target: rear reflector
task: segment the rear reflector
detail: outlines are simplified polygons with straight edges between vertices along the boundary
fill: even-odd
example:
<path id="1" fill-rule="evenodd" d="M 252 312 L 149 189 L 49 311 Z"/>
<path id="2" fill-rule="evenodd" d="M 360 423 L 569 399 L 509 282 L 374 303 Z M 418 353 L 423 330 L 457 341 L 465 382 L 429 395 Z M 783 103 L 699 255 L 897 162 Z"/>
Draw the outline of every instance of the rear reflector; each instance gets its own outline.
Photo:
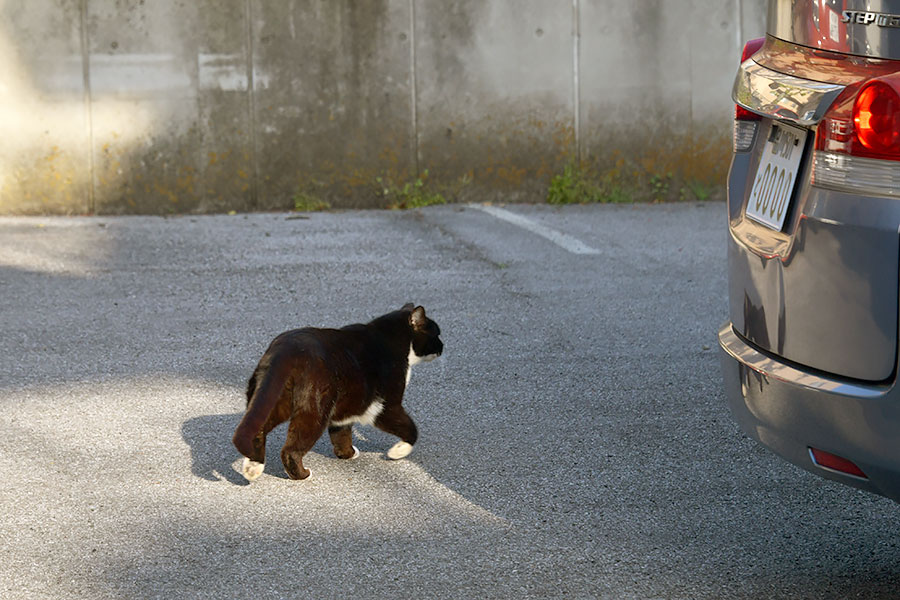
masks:
<path id="1" fill-rule="evenodd" d="M 845 474 L 865 479 L 868 479 L 862 470 L 852 462 L 839 456 L 814 448 L 809 447 L 809 451 L 813 462 L 818 466 Z"/>

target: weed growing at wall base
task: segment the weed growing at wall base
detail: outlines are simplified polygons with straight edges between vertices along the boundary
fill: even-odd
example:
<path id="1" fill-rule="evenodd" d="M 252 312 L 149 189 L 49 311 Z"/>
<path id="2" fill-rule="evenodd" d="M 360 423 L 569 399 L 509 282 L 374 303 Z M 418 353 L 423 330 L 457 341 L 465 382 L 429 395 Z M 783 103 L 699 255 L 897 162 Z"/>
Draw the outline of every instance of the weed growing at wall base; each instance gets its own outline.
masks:
<path id="1" fill-rule="evenodd" d="M 552 177 L 547 192 L 546 200 L 548 204 L 629 203 L 645 201 L 658 202 L 699 200 L 704 201 L 717 197 L 716 187 L 696 179 L 683 179 L 670 170 L 663 173 L 647 171 L 638 168 L 632 170 L 624 169 L 624 164 L 621 160 L 608 170 L 600 173 L 588 167 L 571 162 L 564 167 L 563 172 Z"/>
<path id="2" fill-rule="evenodd" d="M 651 175 L 649 182 L 650 188 L 653 198 L 657 202 L 662 201 L 668 197 L 673 175 L 670 171 L 664 175 L 655 174 Z"/>
<path id="3" fill-rule="evenodd" d="M 708 200 L 713 194 L 713 192 L 708 185 L 700 181 L 692 180 L 688 180 L 685 185 L 687 189 L 692 193 L 697 200 L 702 201 Z"/>
<path id="4" fill-rule="evenodd" d="M 299 192 L 294 195 L 294 210 L 300 212 L 316 212 L 330 209 L 331 207 L 329 202 L 317 198 L 305 193 Z"/>
<path id="5" fill-rule="evenodd" d="M 430 190 L 426 184 L 428 177 L 428 170 L 426 170 L 412 182 L 406 182 L 400 185 L 381 177 L 375 179 L 379 187 L 381 196 L 386 200 L 389 208 L 401 210 L 418 208 L 446 203 L 446 200 L 442 194 Z"/>
<path id="6" fill-rule="evenodd" d="M 592 177 L 587 170 L 570 162 L 564 168 L 563 173 L 552 178 L 548 189 L 547 198 L 547 203 L 560 205 L 567 204 L 603 203 L 628 203 L 633 202 L 633 198 L 613 176 L 601 178 Z"/>
<path id="7" fill-rule="evenodd" d="M 585 182 L 580 171 L 576 169 L 574 165 L 570 164 L 565 166 L 563 173 L 560 175 L 555 175 L 551 180 L 546 201 L 550 204 L 570 204 L 588 202 L 593 200 L 590 197 L 590 190 L 586 189 Z"/>

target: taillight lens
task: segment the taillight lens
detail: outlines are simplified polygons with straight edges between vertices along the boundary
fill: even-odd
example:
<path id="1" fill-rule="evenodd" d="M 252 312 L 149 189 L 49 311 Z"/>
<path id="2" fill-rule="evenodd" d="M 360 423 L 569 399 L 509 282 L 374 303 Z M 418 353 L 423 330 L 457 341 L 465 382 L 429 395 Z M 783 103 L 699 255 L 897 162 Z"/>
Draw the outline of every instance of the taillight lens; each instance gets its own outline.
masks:
<path id="1" fill-rule="evenodd" d="M 848 192 L 882 196 L 900 196 L 900 72 L 847 86 L 833 103 L 817 127 L 812 172 L 812 185 Z"/>
<path id="2" fill-rule="evenodd" d="M 817 127 L 816 140 L 816 149 L 856 156 L 900 161 L 900 90 L 900 73 L 849 86 L 840 94 Z"/>
<path id="3" fill-rule="evenodd" d="M 856 99 L 853 108 L 853 122 L 859 142 L 870 151 L 880 154 L 889 154 L 900 160 L 900 96 L 894 88 L 882 81 L 875 80 L 863 87 Z"/>
<path id="4" fill-rule="evenodd" d="M 766 37 L 749 40 L 746 44 L 743 49 L 741 57 L 741 64 L 758 51 L 763 46 Z M 746 109 L 736 104 L 735 107 L 735 120 L 744 121 L 754 121 L 761 120 L 761 116 Z"/>

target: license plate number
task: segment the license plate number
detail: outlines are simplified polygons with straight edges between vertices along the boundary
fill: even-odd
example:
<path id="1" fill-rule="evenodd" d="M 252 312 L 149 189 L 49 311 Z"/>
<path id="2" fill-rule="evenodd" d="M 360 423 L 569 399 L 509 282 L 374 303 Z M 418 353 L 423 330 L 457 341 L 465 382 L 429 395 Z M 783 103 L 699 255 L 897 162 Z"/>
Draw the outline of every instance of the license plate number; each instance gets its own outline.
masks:
<path id="1" fill-rule="evenodd" d="M 773 123 L 769 136 L 766 141 L 748 202 L 746 216 L 776 231 L 782 230 L 794 189 L 806 139 L 807 130 L 777 123 Z"/>

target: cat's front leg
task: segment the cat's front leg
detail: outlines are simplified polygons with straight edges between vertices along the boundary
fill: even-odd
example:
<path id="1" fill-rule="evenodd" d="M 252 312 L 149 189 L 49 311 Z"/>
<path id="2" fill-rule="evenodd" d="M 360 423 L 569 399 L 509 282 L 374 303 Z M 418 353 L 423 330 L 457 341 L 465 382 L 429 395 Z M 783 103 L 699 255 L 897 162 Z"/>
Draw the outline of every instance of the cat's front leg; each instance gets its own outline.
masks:
<path id="1" fill-rule="evenodd" d="M 328 428 L 329 434 L 334 450 L 335 455 L 339 458 L 344 459 L 356 459 L 359 455 L 359 451 L 356 447 L 352 445 L 352 430 L 350 424 L 349 425 Z"/>
<path id="2" fill-rule="evenodd" d="M 417 440 L 417 429 L 413 421 L 401 406 L 394 406 L 384 410 L 375 421 L 374 425 L 384 431 L 402 439 L 388 450 L 387 457 L 393 460 L 398 460 L 410 455 Z"/>

